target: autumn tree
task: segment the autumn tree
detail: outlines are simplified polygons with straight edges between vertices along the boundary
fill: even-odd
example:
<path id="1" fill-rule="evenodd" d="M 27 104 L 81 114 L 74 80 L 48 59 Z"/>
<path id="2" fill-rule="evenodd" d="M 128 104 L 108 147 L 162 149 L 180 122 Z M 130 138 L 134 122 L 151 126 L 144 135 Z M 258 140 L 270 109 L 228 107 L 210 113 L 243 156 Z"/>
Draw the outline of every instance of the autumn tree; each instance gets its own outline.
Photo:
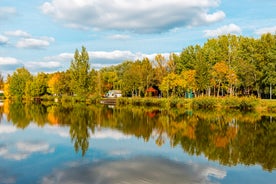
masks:
<path id="1" fill-rule="evenodd" d="M 169 73 L 165 78 L 164 76 L 162 83 L 160 85 L 160 90 L 162 91 L 163 95 L 164 96 L 168 96 L 166 97 L 173 96 L 176 94 L 176 90 L 180 83 L 180 79 L 179 75 L 178 75 L 174 73 Z"/>
<path id="2" fill-rule="evenodd" d="M 55 73 L 50 75 L 47 83 L 48 87 L 48 93 L 56 95 L 70 94 L 70 90 L 69 85 L 70 77 L 68 73 L 66 72 L 57 72 Z"/>
<path id="3" fill-rule="evenodd" d="M 163 55 L 159 54 L 157 54 L 154 59 L 153 66 L 154 64 L 155 78 L 155 82 L 158 87 L 162 82 L 163 78 L 164 77 L 168 74 L 167 73 L 166 65 L 167 65 L 166 59 Z"/>
<path id="4" fill-rule="evenodd" d="M 182 81 L 182 86 L 185 90 L 185 92 L 190 92 L 191 90 L 194 94 L 195 93 L 197 89 L 196 78 L 195 80 L 196 70 L 188 70 L 186 71 L 182 71 L 180 77 Z"/>

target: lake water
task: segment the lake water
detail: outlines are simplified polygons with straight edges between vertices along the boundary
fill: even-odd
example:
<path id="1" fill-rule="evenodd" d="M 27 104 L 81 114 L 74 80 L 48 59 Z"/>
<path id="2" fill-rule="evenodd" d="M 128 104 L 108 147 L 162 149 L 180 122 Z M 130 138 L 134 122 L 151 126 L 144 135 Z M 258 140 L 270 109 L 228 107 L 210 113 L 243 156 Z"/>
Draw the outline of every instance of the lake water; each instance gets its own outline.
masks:
<path id="1" fill-rule="evenodd" d="M 181 109 L 133 108 L 123 107 L 94 106 L 63 104 L 46 104 L 42 105 L 14 103 L 0 103 L 0 184 L 47 184 L 84 183 L 107 184 L 139 184 L 218 183 L 276 183 L 276 117 L 263 115 L 253 112 L 226 111 L 222 112 L 210 111 L 196 111 Z"/>

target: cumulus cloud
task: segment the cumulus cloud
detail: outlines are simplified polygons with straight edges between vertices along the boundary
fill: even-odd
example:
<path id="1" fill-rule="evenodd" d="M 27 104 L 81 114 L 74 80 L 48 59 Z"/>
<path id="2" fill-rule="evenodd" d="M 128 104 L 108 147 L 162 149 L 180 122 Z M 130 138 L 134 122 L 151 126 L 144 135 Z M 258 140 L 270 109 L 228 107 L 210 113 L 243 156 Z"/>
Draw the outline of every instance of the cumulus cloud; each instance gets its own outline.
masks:
<path id="1" fill-rule="evenodd" d="M 266 27 L 259 29 L 255 31 L 255 34 L 260 35 L 268 33 L 275 34 L 276 34 L 276 26 L 272 26 L 274 27 Z"/>
<path id="2" fill-rule="evenodd" d="M 49 46 L 51 42 L 55 41 L 54 40 L 53 38 L 45 37 L 39 39 L 35 38 L 23 38 L 21 39 L 17 42 L 16 47 L 21 48 L 28 48 L 39 49 L 44 48 Z"/>
<path id="3" fill-rule="evenodd" d="M 111 2 L 107 0 L 82 0 L 78 1 L 74 0 L 69 0 L 65 4 L 63 0 L 52 0 L 44 3 L 41 7 L 42 12 L 52 17 L 56 20 L 63 22 L 66 25 L 75 28 L 103 30 L 111 29 L 114 30 L 124 30 L 139 33 L 150 33 L 163 32 L 180 27 L 204 25 L 222 20 L 225 16 L 225 12 L 219 11 L 211 12 L 211 9 L 219 6 L 220 0 L 161 0 L 141 0 L 131 1 L 127 0 L 113 1 Z"/>
<path id="4" fill-rule="evenodd" d="M 140 60 L 147 57 L 152 61 L 155 57 L 157 53 L 148 54 L 140 53 L 141 52 L 134 53 L 130 51 L 125 50 L 115 50 L 113 51 L 89 51 L 88 53 L 92 64 L 91 65 L 93 68 L 98 69 L 105 67 L 109 67 L 109 66 L 118 64 L 124 61 L 134 61 L 140 59 Z M 74 55 L 73 53 L 61 53 L 61 54 L 54 56 L 49 56 L 44 58 L 45 62 L 57 62 L 61 64 L 63 66 L 68 65 L 72 59 L 73 59 Z M 170 53 L 161 53 L 165 58 L 169 57 Z"/>
<path id="5" fill-rule="evenodd" d="M 220 35 L 229 34 L 241 34 L 242 31 L 240 27 L 234 24 L 228 24 L 230 25 L 226 25 L 213 30 L 205 30 L 204 32 L 204 36 L 207 37 L 216 37 Z"/>
<path id="6" fill-rule="evenodd" d="M 6 36 L 0 35 L 0 45 L 6 45 L 7 44 L 9 40 Z"/>
<path id="7" fill-rule="evenodd" d="M 64 70 L 64 66 L 61 62 L 55 61 L 45 61 L 41 60 L 43 61 L 28 61 L 24 63 L 24 67 L 26 67 L 31 73 L 36 74 L 39 72 L 49 72 L 49 73 L 53 72 L 60 71 Z"/>
<path id="8" fill-rule="evenodd" d="M 13 31 L 6 31 L 4 34 L 8 36 L 23 37 L 30 37 L 32 36 L 28 33 L 24 31 L 20 30 L 17 30 Z"/>
<path id="9" fill-rule="evenodd" d="M 23 66 L 27 68 L 31 73 L 35 74 L 38 72 L 49 72 L 64 71 L 70 67 L 70 63 L 74 56 L 74 53 L 63 53 L 53 56 L 48 56 L 38 60 L 34 61 L 19 61 L 18 59 L 11 57 L 0 57 L 0 62 L 1 70 L 5 71 L 5 75 L 14 71 L 18 68 Z M 121 63 L 124 61 L 129 61 L 142 60 L 143 58 L 147 58 L 153 61 L 157 53 L 147 54 L 142 53 L 138 52 L 135 53 L 130 51 L 118 50 L 108 52 L 106 51 L 88 51 L 91 63 L 91 67 L 95 69 L 100 69 L 104 67 L 108 67 L 112 65 L 116 65 Z M 161 53 L 165 58 L 169 58 L 170 53 Z"/>
<path id="10" fill-rule="evenodd" d="M 7 31 L 3 33 L 5 34 L 3 35 L 11 37 L 16 37 L 15 40 L 15 47 L 19 48 L 23 48 L 38 49 L 49 47 L 51 43 L 55 42 L 55 39 L 52 37 L 43 36 L 41 37 L 35 37 L 33 36 L 29 33 L 25 31 L 21 30 L 15 30 L 11 31 Z M 0 35 L 0 45 L 2 39 L 2 42 L 7 42 L 7 40 L 8 38 Z"/>
<path id="11" fill-rule="evenodd" d="M 15 65 L 19 64 L 19 62 L 16 58 L 10 57 L 0 57 L 0 66 L 9 65 Z"/>

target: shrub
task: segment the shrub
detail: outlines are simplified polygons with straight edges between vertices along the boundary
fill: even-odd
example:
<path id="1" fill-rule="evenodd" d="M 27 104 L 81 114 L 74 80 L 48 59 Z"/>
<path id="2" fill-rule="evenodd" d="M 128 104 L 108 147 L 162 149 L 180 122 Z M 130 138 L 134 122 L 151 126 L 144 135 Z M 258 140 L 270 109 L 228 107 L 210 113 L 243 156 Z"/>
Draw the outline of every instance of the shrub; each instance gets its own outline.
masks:
<path id="1" fill-rule="evenodd" d="M 202 108 L 206 109 L 209 108 L 213 108 L 217 106 L 218 104 L 218 99 L 214 97 L 208 97 L 204 96 L 202 97 L 198 97 L 193 99 L 192 102 L 192 107 L 195 108 Z"/>
<path id="2" fill-rule="evenodd" d="M 230 96 L 232 97 L 227 97 L 223 99 L 222 104 L 224 107 L 233 108 L 238 108 L 240 107 L 241 99 L 241 98 L 234 96 Z"/>
<path id="3" fill-rule="evenodd" d="M 251 97 L 242 97 L 241 100 L 239 107 L 240 109 L 245 110 L 251 110 L 253 109 L 260 103 L 259 99 L 253 96 L 249 96 Z"/>

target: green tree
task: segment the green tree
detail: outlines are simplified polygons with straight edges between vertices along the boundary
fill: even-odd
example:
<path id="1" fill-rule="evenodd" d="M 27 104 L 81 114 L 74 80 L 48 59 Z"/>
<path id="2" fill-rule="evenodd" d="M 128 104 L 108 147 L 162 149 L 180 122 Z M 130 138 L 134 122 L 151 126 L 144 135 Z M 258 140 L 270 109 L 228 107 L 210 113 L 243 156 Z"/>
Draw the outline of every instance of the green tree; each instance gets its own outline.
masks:
<path id="1" fill-rule="evenodd" d="M 275 92 L 273 89 L 276 85 L 276 46 L 273 48 L 272 48 L 268 55 L 270 59 L 270 61 L 266 66 L 265 65 L 263 70 L 264 74 L 264 84 L 269 85 L 269 98 L 272 99 L 272 95 L 275 94 L 276 94 L 276 90 Z"/>
<path id="2" fill-rule="evenodd" d="M 195 69 L 195 61 L 196 61 L 198 45 L 195 46 L 189 46 L 183 50 L 180 54 L 180 59 L 178 60 L 176 60 L 176 72 L 180 74 L 183 70 Z"/>
<path id="3" fill-rule="evenodd" d="M 82 98 L 88 95 L 89 90 L 90 78 L 89 74 L 90 70 L 89 56 L 87 50 L 86 52 L 86 49 L 83 45 L 82 50 L 80 54 L 77 48 L 74 55 L 74 59 L 71 62 L 70 68 L 69 69 L 71 80 L 71 88 L 73 92 L 73 93 Z"/>
<path id="4" fill-rule="evenodd" d="M 197 86 L 196 88 L 198 91 L 197 90 L 198 95 L 200 92 L 203 96 L 204 93 L 208 93 L 209 96 L 210 94 L 210 90 L 211 72 L 211 64 L 207 62 L 205 58 L 204 57 L 202 50 L 200 46 L 198 46 L 196 47 L 197 53 L 196 51 L 195 69 L 196 70 L 195 77 L 196 82 Z"/>
<path id="5" fill-rule="evenodd" d="M 32 80 L 32 76 L 28 70 L 26 68 L 22 67 L 23 68 L 18 68 L 13 74 L 9 80 L 9 87 L 10 95 L 20 99 L 21 98 L 25 96 L 25 89 L 28 82 Z"/>
<path id="6" fill-rule="evenodd" d="M 48 75 L 44 73 L 38 73 L 38 75 L 34 76 L 33 80 L 32 81 L 28 81 L 26 86 L 25 91 L 26 96 L 36 97 L 45 95 L 47 92 L 48 85 L 47 84 L 48 79 Z"/>

